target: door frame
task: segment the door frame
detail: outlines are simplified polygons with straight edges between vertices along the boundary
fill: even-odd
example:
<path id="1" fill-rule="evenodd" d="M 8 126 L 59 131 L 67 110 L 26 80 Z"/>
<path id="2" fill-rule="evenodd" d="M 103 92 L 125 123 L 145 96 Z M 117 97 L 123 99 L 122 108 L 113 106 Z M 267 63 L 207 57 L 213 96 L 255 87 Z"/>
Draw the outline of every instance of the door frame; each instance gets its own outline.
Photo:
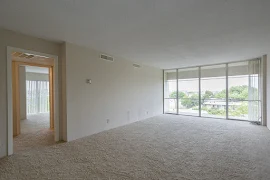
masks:
<path id="1" fill-rule="evenodd" d="M 49 94 L 50 114 L 50 129 L 54 130 L 54 101 L 53 96 L 54 98 L 53 86 L 54 82 L 53 84 L 54 78 L 53 80 L 54 74 L 53 69 L 55 64 L 51 64 L 47 65 L 34 62 L 24 62 L 20 61 L 12 60 L 12 73 L 13 77 L 12 81 L 13 87 L 13 130 L 13 136 L 16 136 L 20 134 L 20 123 L 21 119 L 20 114 L 20 92 L 19 73 L 19 67 L 22 66 L 26 66 L 41 67 L 48 68 L 49 72 L 48 77 L 49 75 Z"/>
<path id="2" fill-rule="evenodd" d="M 55 141 L 59 141 L 60 134 L 59 119 L 59 96 L 58 91 L 59 93 L 58 86 L 58 56 L 47 54 L 19 48 L 11 47 L 8 46 L 7 49 L 7 102 L 8 106 L 7 113 L 8 111 L 7 118 L 7 149 L 8 155 L 12 155 L 13 153 L 13 104 L 12 81 L 13 77 L 12 70 L 12 52 L 17 52 L 28 53 L 43 56 L 49 57 L 54 59 L 54 65 L 52 69 L 53 73 L 52 72 L 53 76 L 50 76 L 50 79 L 53 79 L 53 86 L 52 86 L 54 97 L 53 95 L 54 108 L 53 106 L 54 117 L 53 115 L 54 123 L 54 137 Z"/>

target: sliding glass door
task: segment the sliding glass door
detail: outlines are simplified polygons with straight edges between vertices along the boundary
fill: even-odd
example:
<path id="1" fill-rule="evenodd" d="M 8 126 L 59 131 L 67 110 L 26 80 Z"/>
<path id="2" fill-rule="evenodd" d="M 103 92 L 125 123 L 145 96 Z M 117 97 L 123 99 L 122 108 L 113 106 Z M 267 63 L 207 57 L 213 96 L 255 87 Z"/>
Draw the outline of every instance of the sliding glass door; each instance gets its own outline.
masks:
<path id="1" fill-rule="evenodd" d="M 210 117 L 228 119 L 233 119 L 253 121 L 261 121 L 261 102 L 260 98 L 261 86 L 260 84 L 261 80 L 261 59 L 254 59 L 254 60 L 230 63 L 226 63 L 218 65 L 204 66 L 170 70 L 164 70 L 164 113 L 169 113 L 187 115 L 206 117 Z"/>

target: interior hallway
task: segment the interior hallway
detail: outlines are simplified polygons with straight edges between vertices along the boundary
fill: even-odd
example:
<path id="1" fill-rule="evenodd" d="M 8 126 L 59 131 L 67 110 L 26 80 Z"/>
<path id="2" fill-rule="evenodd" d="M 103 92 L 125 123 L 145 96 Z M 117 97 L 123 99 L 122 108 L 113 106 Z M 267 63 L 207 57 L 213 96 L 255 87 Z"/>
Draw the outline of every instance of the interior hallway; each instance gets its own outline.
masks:
<path id="1" fill-rule="evenodd" d="M 40 113 L 38 114 L 28 115 L 28 118 L 24 120 L 21 120 L 21 134 L 18 136 L 14 137 L 14 153 L 17 153 L 21 151 L 28 150 L 35 148 L 41 147 L 48 146 L 55 144 L 54 137 L 54 131 L 50 129 L 50 124 L 49 113 Z"/>

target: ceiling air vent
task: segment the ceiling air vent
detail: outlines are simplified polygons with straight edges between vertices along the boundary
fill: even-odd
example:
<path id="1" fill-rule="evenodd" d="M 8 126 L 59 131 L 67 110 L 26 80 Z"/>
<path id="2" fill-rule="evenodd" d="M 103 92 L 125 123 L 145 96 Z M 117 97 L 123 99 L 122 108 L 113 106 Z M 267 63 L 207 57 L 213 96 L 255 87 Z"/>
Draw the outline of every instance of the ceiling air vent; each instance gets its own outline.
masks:
<path id="1" fill-rule="evenodd" d="M 114 61 L 114 58 L 113 57 L 102 54 L 100 56 L 101 59 L 112 62 Z"/>
<path id="2" fill-rule="evenodd" d="M 32 59 L 30 58 L 36 57 L 32 54 L 25 53 L 15 52 L 14 52 L 13 55 L 15 57 L 23 58 Z"/>
<path id="3" fill-rule="evenodd" d="M 25 57 L 28 59 L 30 59 L 34 57 L 34 55 L 29 55 Z"/>
<path id="4" fill-rule="evenodd" d="M 133 64 L 133 67 L 138 68 L 142 67 L 141 66 L 137 64 Z"/>

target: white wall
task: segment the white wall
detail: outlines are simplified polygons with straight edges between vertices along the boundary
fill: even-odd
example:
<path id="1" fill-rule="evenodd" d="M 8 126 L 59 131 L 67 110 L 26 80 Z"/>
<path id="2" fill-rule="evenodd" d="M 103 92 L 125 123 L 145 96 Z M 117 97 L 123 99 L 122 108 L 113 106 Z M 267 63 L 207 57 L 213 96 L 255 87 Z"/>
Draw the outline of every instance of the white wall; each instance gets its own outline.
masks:
<path id="1" fill-rule="evenodd" d="M 60 56 L 61 60 L 59 64 L 58 63 L 59 67 L 59 92 L 61 92 L 60 97 L 59 95 L 60 106 L 59 113 L 62 120 L 59 121 L 59 125 L 60 129 L 59 128 L 60 134 L 61 135 L 63 136 L 59 138 L 62 139 L 65 141 L 67 141 L 67 118 L 66 99 L 66 43 L 64 43 L 61 45 Z"/>
<path id="2" fill-rule="evenodd" d="M 6 62 L 7 54 L 7 46 L 40 52 L 58 56 L 59 74 L 59 93 L 61 94 L 59 105 L 60 123 L 60 139 L 68 140 L 72 140 L 108 129 L 144 119 L 162 113 L 162 70 L 144 66 L 139 69 L 133 69 L 132 62 L 116 58 L 114 63 L 109 63 L 98 58 L 99 52 L 91 50 L 71 44 L 61 44 L 40 39 L 6 30 L 0 29 L 0 103 L 0 158 L 7 155 L 7 84 L 6 80 L 7 76 Z M 85 83 L 86 78 L 91 78 L 93 83 L 89 85 Z M 107 125 L 107 118 L 111 121 Z"/>
<path id="3" fill-rule="evenodd" d="M 267 116 L 266 114 L 267 118 L 267 126 L 270 131 L 270 57 L 269 59 L 270 53 L 266 56 L 265 57 L 267 60 L 267 69 L 266 73 L 267 79 L 266 78 L 267 84 L 267 95 L 266 93 L 267 101 Z"/>
<path id="4" fill-rule="evenodd" d="M 27 118 L 26 105 L 26 77 L 25 66 L 20 66 L 19 69 L 19 79 L 20 85 L 19 83 L 20 89 L 20 116 L 21 120 L 25 120 Z"/>
<path id="5" fill-rule="evenodd" d="M 6 88 L 7 82 L 7 63 L 6 65 L 7 59 L 7 46 L 15 47 L 49 54 L 59 56 L 60 46 L 60 44 L 28 36 L 17 33 L 15 33 L 11 31 L 0 29 L 0 157 L 6 156 L 7 154 L 7 86 Z"/>
<path id="6" fill-rule="evenodd" d="M 132 66 L 132 62 L 117 58 L 116 57 L 114 62 L 109 62 L 99 59 L 99 52 L 75 45 L 66 43 L 66 74 L 67 118 L 67 141 L 76 139 L 112 128 L 120 126 L 157 115 L 162 114 L 163 99 L 162 93 L 163 89 L 162 70 L 145 66 L 136 69 Z M 92 79 L 92 84 L 86 84 L 86 78 Z M 109 123 L 106 122 L 109 118 Z"/>

